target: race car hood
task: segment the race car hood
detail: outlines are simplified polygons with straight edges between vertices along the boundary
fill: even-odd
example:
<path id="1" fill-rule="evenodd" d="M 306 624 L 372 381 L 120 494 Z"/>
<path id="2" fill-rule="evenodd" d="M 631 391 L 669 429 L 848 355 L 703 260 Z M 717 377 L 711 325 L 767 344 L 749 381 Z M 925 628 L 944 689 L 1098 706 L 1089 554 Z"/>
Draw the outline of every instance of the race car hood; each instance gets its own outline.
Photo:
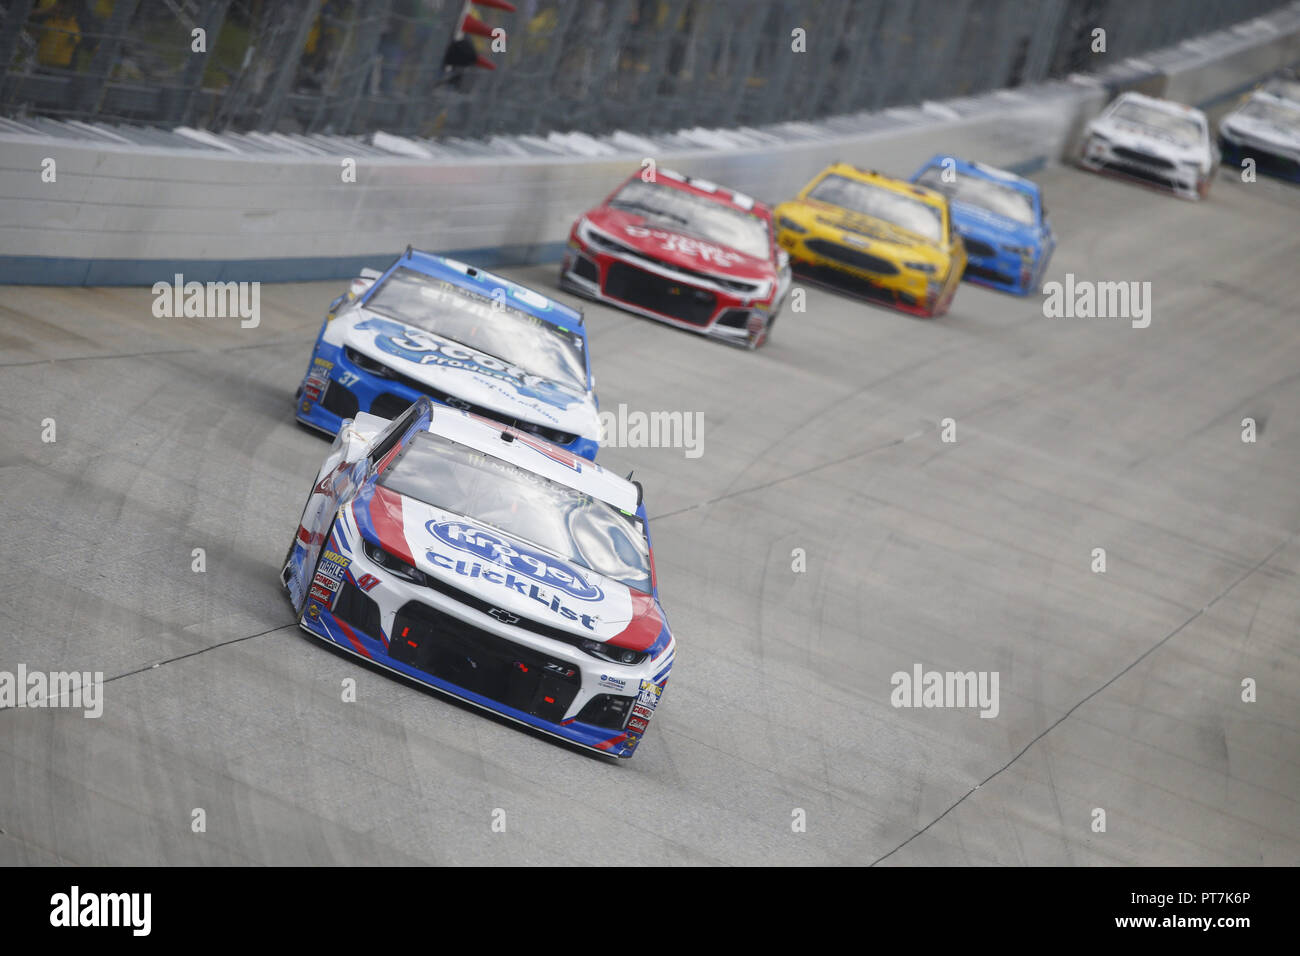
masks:
<path id="1" fill-rule="evenodd" d="M 941 260 L 943 256 L 936 243 L 884 220 L 816 200 L 794 200 L 778 208 L 778 214 L 789 209 L 803 222 L 811 222 L 822 230 L 837 230 L 845 234 L 844 238 L 847 243 L 865 248 L 869 245 L 882 244 L 893 247 L 899 253 L 926 260 Z"/>
<path id="2" fill-rule="evenodd" d="M 591 439 L 599 439 L 599 424 L 594 396 L 563 383 L 558 383 L 450 340 L 363 309 L 334 319 L 326 332 L 333 338 L 402 375 L 468 403 L 486 408 L 502 419 L 521 420 Z"/>
<path id="3" fill-rule="evenodd" d="M 1089 128 L 1090 132 L 1101 134 L 1114 144 L 1142 150 L 1175 163 L 1196 163 L 1204 167 L 1209 163 L 1208 152 L 1202 143 L 1184 144 L 1162 130 L 1143 124 L 1106 117 L 1102 117 L 1093 121 Z"/>
<path id="4" fill-rule="evenodd" d="M 1235 113 L 1225 118 L 1220 125 L 1220 133 L 1231 140 L 1267 147 L 1271 151 L 1275 151 L 1300 161 L 1300 127 L 1282 125 Z"/>
<path id="5" fill-rule="evenodd" d="M 715 243 L 693 234 L 676 230 L 671 223 L 626 210 L 609 207 L 601 207 L 587 213 L 585 217 L 591 226 L 637 253 L 664 263 L 675 268 L 718 275 L 723 277 L 758 282 L 775 279 L 775 268 L 770 261 L 753 257 L 733 248 Z"/>
<path id="6" fill-rule="evenodd" d="M 348 506 L 358 531 L 432 578 L 491 605 L 503 613 L 492 615 L 507 624 L 511 614 L 598 641 L 640 651 L 652 647 L 666 626 L 654 595 L 642 592 L 567 561 L 483 524 L 397 493 L 372 482 Z"/>

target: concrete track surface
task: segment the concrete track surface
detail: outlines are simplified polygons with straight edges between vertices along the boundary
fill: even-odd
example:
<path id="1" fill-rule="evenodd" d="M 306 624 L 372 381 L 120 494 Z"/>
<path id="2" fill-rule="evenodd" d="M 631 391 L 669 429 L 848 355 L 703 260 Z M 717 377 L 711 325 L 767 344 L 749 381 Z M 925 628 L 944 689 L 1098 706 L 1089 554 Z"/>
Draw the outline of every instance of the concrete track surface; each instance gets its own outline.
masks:
<path id="1" fill-rule="evenodd" d="M 1022 300 L 964 285 L 948 317 L 920 321 L 813 288 L 804 313 L 784 315 L 768 348 L 751 354 L 599 306 L 586 305 L 602 406 L 704 413 L 704 455 L 690 459 L 679 449 L 605 449 L 601 463 L 645 482 L 664 600 L 681 645 L 664 701 L 637 757 L 621 764 L 587 755 L 366 669 L 308 639 L 296 627 L 275 575 L 326 442 L 294 425 L 289 408 L 324 307 L 343 283 L 263 287 L 261 327 L 242 331 L 233 320 L 154 319 L 149 289 L 0 289 L 0 649 L 0 669 L 104 671 L 108 683 L 99 720 L 65 709 L 9 709 L 0 714 L 0 862 L 40 864 L 816 864 L 1300 864 L 1300 239 L 1300 189 L 1221 177 L 1204 205 L 1062 167 L 1041 175 L 1061 243 L 1050 277 L 1150 281 L 1155 313 L 1146 330 L 1121 319 L 1045 319 L 1040 297 Z M 1000 712 L 891 707 L 892 673 L 924 669 L 999 673 Z M 555 268 L 514 269 L 516 278 L 553 290 Z M 1258 420 L 1258 442 L 1242 442 L 1242 418 Z M 940 442 L 942 419 L 955 419 L 957 442 Z M 41 442 L 43 419 L 55 418 L 57 441 Z M 1243 679 L 1257 681 L 1257 701 L 1242 702 Z M 192 549 L 205 548 L 206 572 L 192 571 Z M 206 811 L 206 833 L 191 832 L 195 807 Z M 792 571 L 793 549 L 805 549 L 807 572 Z M 341 700 L 347 677 L 357 680 L 357 702 Z M 1090 569 L 1097 547 L 1106 549 L 1106 573 Z"/>

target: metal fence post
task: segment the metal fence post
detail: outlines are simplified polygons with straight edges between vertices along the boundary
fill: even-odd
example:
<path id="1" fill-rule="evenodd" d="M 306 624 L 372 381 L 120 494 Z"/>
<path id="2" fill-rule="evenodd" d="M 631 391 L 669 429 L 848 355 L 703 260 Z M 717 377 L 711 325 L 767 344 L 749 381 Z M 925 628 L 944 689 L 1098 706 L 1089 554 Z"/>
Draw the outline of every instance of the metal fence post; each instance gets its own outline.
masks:
<path id="1" fill-rule="evenodd" d="M 353 80 L 346 91 L 340 91 L 338 96 L 339 110 L 334 120 L 335 132 L 348 133 L 352 131 L 353 121 L 360 102 L 364 96 L 376 62 L 379 47 L 391 10 L 391 0 L 374 0 L 367 12 L 369 19 L 359 32 L 356 47 L 352 54 L 358 63 Z"/>
<path id="2" fill-rule="evenodd" d="M 1039 83 L 1046 79 L 1053 60 L 1062 27 L 1066 20 L 1065 14 L 1066 0 L 1041 0 L 1035 27 L 1029 31 L 1029 43 L 1023 75 L 1025 84 Z"/>
<path id="3" fill-rule="evenodd" d="M 295 27 L 285 32 L 287 43 L 280 44 L 279 56 L 268 87 L 268 93 L 259 111 L 256 128 L 263 131 L 273 131 L 282 116 L 286 99 L 295 78 L 304 53 L 307 37 L 320 11 L 323 0 L 304 0 L 299 21 Z"/>
<path id="4" fill-rule="evenodd" d="M 765 18 L 761 16 L 753 16 L 744 23 L 735 39 L 737 50 L 731 66 L 732 76 L 728 92 L 724 94 L 724 104 L 717 116 L 716 125 L 724 127 L 733 126 L 744 102 L 747 86 L 755 60 L 760 40 L 760 33 L 765 24 Z"/>
<path id="5" fill-rule="evenodd" d="M 198 20 L 199 25 L 205 30 L 205 52 L 200 54 L 191 51 L 181 77 L 180 95 L 176 100 L 174 107 L 167 117 L 168 122 L 183 126 L 191 121 L 196 95 L 200 87 L 209 58 L 219 39 L 231 0 L 208 0 Z"/>
<path id="6" fill-rule="evenodd" d="M 34 0 L 14 0 L 6 14 L 0 33 L 0 104 L 8 106 L 8 92 L 11 85 L 9 73 L 20 36 L 32 11 Z"/>
<path id="7" fill-rule="evenodd" d="M 99 109 L 108 77 L 117 60 L 124 36 L 139 4 L 139 0 L 117 0 L 110 15 L 106 35 L 101 38 L 85 75 L 75 79 L 69 91 L 69 103 L 75 113 L 88 118 L 93 118 Z"/>

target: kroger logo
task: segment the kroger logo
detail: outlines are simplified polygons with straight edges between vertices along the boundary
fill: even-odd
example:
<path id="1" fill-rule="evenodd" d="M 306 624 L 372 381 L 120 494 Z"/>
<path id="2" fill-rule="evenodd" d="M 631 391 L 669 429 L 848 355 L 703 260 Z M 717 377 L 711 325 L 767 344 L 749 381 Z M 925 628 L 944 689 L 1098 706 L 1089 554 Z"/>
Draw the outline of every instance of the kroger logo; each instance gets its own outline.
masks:
<path id="1" fill-rule="evenodd" d="M 508 541 L 491 532 L 457 521 L 431 521 L 426 524 L 427 530 L 436 538 L 447 545 L 566 593 L 581 600 L 592 601 L 604 598 L 602 590 L 584 579 L 576 571 L 546 555 L 520 544 Z"/>

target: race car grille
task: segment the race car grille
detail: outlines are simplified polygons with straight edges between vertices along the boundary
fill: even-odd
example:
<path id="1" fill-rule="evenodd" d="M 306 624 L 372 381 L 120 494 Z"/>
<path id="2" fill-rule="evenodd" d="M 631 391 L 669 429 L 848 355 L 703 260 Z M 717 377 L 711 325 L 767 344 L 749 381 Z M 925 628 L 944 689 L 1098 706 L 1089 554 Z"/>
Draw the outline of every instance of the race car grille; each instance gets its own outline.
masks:
<path id="1" fill-rule="evenodd" d="M 663 268 L 688 279 L 706 282 L 720 287 L 731 293 L 742 296 L 754 296 L 764 289 L 763 282 L 734 279 L 720 274 L 697 270 L 666 262 L 633 250 L 625 249 L 624 253 L 630 255 L 634 258 Z"/>
<path id="2" fill-rule="evenodd" d="M 578 438 L 576 434 L 561 431 L 503 415 L 499 412 L 467 402 L 380 364 L 347 346 L 345 353 L 348 360 L 358 367 L 372 374 L 401 384 L 419 394 L 428 396 L 438 403 L 462 410 L 506 424 L 560 445 L 569 445 Z M 379 395 L 373 400 L 368 411 L 377 416 L 391 419 L 407 409 L 414 400 L 390 391 Z"/>
<path id="3" fill-rule="evenodd" d="M 581 722 L 613 730 L 621 730 L 625 726 L 634 697 L 605 694 L 599 694 L 590 699 L 579 713 L 576 719 Z"/>
<path id="4" fill-rule="evenodd" d="M 751 312 L 744 309 L 728 309 L 717 320 L 717 325 L 732 328 L 743 329 L 747 328 Z"/>
<path id="5" fill-rule="evenodd" d="M 877 274 L 888 275 L 898 274 L 899 270 L 897 266 L 885 259 L 823 239 L 814 239 L 805 242 L 805 246 L 813 253 L 860 270 Z"/>
<path id="6" fill-rule="evenodd" d="M 679 283 L 661 276 L 641 270 L 622 262 L 614 262 L 607 269 L 604 291 L 606 295 L 632 305 L 699 326 L 707 325 L 716 308 L 716 295 L 710 291 Z"/>
<path id="7" fill-rule="evenodd" d="M 576 646 L 581 638 L 555 627 L 549 626 L 519 615 L 508 614 L 496 605 L 426 574 L 425 583 L 429 588 L 452 598 L 458 602 L 492 616 L 511 626 L 527 630 L 536 634 Z"/>
<path id="8" fill-rule="evenodd" d="M 389 419 L 394 419 L 404 412 L 413 403 L 408 399 L 393 393 L 389 392 L 378 395 L 371 403 L 370 413 L 379 417 Z"/>
<path id="9" fill-rule="evenodd" d="M 573 266 L 573 272 L 580 277 L 592 282 L 598 282 L 599 278 L 598 270 L 596 266 L 590 259 L 580 255 L 575 258 Z"/>
<path id="10" fill-rule="evenodd" d="M 983 279 L 987 281 L 1004 284 L 1015 285 L 1016 279 L 997 270 L 978 266 L 968 263 L 964 272 L 964 276 Z"/>
<path id="11" fill-rule="evenodd" d="M 1264 174 L 1292 180 L 1300 175 L 1300 160 L 1267 151 L 1260 147 L 1250 147 L 1249 155 L 1256 160 L 1257 171 Z M 1224 154 L 1231 160 L 1235 161 L 1245 156 L 1247 147 L 1230 143 L 1222 141 Z"/>
<path id="12" fill-rule="evenodd" d="M 1114 155 L 1131 162 L 1135 162 L 1162 169 L 1173 169 L 1175 164 L 1168 160 L 1142 151 L 1116 146 L 1112 151 Z"/>
<path id="13" fill-rule="evenodd" d="M 375 601 L 351 584 L 345 581 L 336 600 L 333 615 L 375 639 L 381 639 L 382 632 L 379 608 Z"/>
<path id="14" fill-rule="evenodd" d="M 352 391 L 334 380 L 329 386 L 320 404 L 324 408 L 344 419 L 354 418 L 359 410 L 358 398 Z"/>
<path id="15" fill-rule="evenodd" d="M 1171 170 L 1161 170 L 1125 163 L 1110 162 L 1103 164 L 1105 168 L 1117 171 L 1121 175 L 1162 187 L 1168 188 L 1175 179 Z"/>
<path id="16" fill-rule="evenodd" d="M 424 580 L 426 586 L 453 599 L 459 603 L 489 615 L 509 626 L 519 628 L 544 637 L 561 642 L 585 651 L 583 645 L 588 639 L 553 626 L 547 625 L 532 619 L 511 613 L 485 600 L 426 574 Z M 640 652 L 635 661 L 629 663 L 641 663 L 648 654 Z M 622 649 L 615 646 L 614 651 Z"/>
<path id="17" fill-rule="evenodd" d="M 964 244 L 967 251 L 972 255 L 983 257 L 992 257 L 996 255 L 996 249 L 990 244 L 977 240 L 964 237 Z"/>
<path id="18" fill-rule="evenodd" d="M 396 660 L 457 685 L 467 691 L 552 722 L 561 721 L 582 686 L 580 672 L 569 663 L 497 637 L 445 613 L 416 602 L 409 602 L 396 613 L 388 654 Z"/>
<path id="19" fill-rule="evenodd" d="M 882 288 L 866 278 L 829 266 L 812 264 L 800 261 L 794 264 L 794 272 L 801 277 L 865 299 L 892 304 L 896 302 L 892 291 Z"/>

